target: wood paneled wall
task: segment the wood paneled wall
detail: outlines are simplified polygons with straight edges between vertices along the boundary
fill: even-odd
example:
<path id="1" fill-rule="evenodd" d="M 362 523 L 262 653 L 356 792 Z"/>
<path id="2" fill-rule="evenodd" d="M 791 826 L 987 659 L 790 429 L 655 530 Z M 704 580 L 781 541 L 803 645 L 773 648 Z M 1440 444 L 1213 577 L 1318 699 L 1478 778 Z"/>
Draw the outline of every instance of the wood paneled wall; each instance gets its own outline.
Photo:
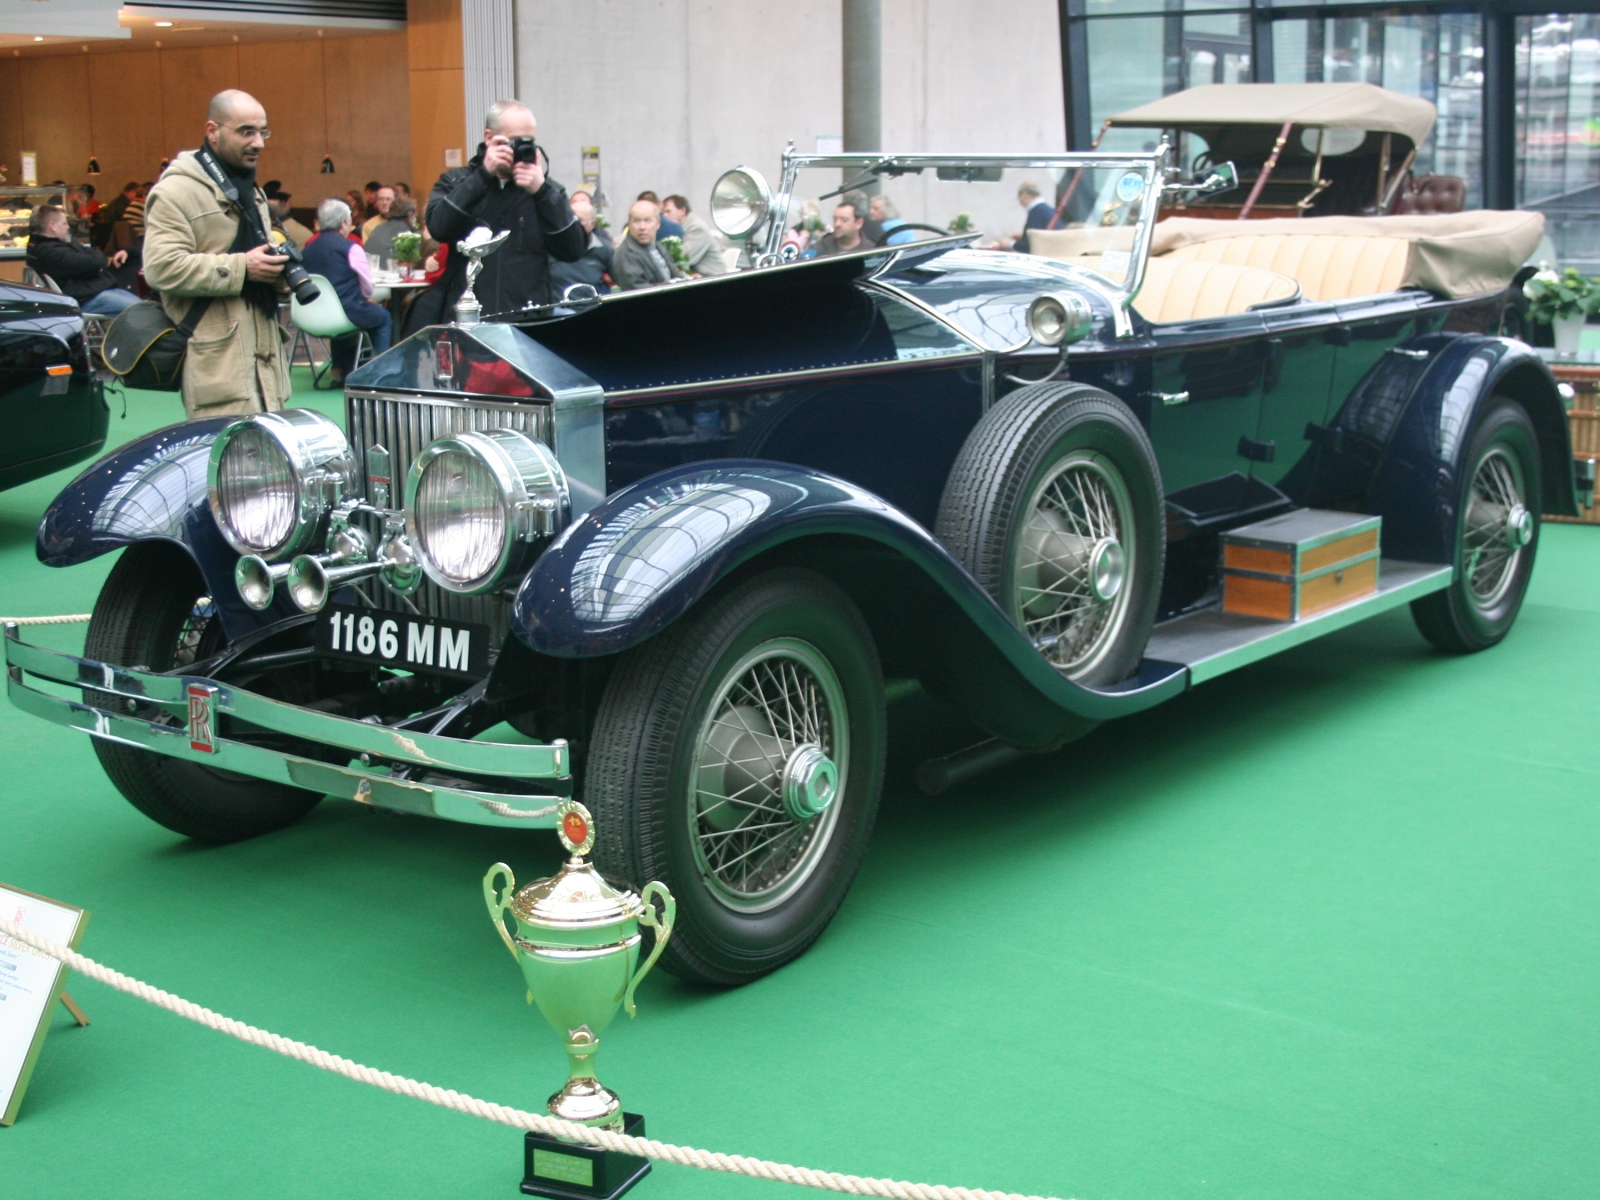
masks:
<path id="1" fill-rule="evenodd" d="M 0 162 L 11 166 L 9 183 L 20 183 L 19 151 L 37 150 L 40 181 L 94 182 L 99 200 L 109 201 L 128 180 L 154 180 L 162 160 L 201 143 L 208 98 L 227 87 L 240 87 L 256 96 L 266 108 L 273 135 L 261 158 L 260 177 L 281 180 L 296 207 L 309 207 L 372 180 L 406 180 L 424 198 L 439 170 L 423 180 L 413 172 L 407 32 L 368 36 L 95 54 L 0 58 Z M 91 154 L 99 159 L 102 175 L 91 180 L 85 172 Z M 318 173 L 324 153 L 333 157 L 335 174 Z"/>
<path id="2" fill-rule="evenodd" d="M 464 78 L 461 0 L 408 0 L 407 28 L 410 93 L 412 175 L 427 189 L 445 168 L 445 151 L 460 150 L 463 162 L 474 153 L 475 145 L 463 146 L 464 112 Z M 425 197 L 419 197 L 419 205 L 425 204 Z"/>

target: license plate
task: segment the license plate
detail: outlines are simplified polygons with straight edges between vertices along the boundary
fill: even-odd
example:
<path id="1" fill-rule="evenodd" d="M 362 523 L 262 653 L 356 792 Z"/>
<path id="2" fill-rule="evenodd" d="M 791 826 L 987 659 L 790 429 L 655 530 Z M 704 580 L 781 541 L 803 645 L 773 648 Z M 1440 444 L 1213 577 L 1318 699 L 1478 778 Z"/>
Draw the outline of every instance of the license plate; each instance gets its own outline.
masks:
<path id="1" fill-rule="evenodd" d="M 346 605 L 328 605 L 317 618 L 316 647 L 322 654 L 411 671 L 426 671 L 481 679 L 488 671 L 490 629 L 486 625 L 460 623 Z"/>

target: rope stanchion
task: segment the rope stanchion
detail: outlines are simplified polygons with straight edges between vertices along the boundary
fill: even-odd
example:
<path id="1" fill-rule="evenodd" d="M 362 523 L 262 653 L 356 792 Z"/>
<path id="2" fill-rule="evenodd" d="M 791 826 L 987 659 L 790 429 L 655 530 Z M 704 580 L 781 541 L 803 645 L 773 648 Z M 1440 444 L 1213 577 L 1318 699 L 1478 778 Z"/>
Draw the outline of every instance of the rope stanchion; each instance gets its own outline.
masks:
<path id="1" fill-rule="evenodd" d="M 14 616 L 0 617 L 0 625 L 13 624 L 28 626 L 85 623 L 91 619 L 91 614 L 67 614 L 63 615 L 26 617 Z"/>
<path id="2" fill-rule="evenodd" d="M 0 933 L 64 964 L 73 971 L 213 1030 L 356 1081 L 510 1127 L 677 1165 L 737 1174 L 850 1195 L 880 1197 L 884 1200 L 1047 1200 L 1036 1196 L 853 1176 L 703 1150 L 596 1129 L 486 1101 L 372 1068 L 226 1017 L 95 962 L 77 952 L 0 918 Z"/>

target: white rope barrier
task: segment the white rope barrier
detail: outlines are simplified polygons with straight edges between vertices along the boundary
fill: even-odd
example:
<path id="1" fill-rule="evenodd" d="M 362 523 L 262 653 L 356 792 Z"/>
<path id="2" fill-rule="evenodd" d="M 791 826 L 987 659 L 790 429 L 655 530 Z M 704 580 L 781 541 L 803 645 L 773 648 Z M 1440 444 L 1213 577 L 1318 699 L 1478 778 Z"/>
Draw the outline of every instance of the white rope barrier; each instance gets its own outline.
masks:
<path id="1" fill-rule="evenodd" d="M 67 614 L 65 615 L 25 617 L 12 616 L 0 617 L 0 625 L 8 624 L 27 625 L 47 625 L 85 623 L 91 619 L 91 614 Z"/>
<path id="2" fill-rule="evenodd" d="M 369 1067 L 226 1017 L 120 973 L 0 917 L 0 933 L 63 963 L 73 971 L 216 1031 L 350 1079 L 462 1113 L 528 1131 L 660 1161 L 859 1196 L 881 1197 L 885 1200 L 1045 1200 L 1035 1196 L 853 1176 L 691 1148 L 591 1128 L 489 1102 Z"/>

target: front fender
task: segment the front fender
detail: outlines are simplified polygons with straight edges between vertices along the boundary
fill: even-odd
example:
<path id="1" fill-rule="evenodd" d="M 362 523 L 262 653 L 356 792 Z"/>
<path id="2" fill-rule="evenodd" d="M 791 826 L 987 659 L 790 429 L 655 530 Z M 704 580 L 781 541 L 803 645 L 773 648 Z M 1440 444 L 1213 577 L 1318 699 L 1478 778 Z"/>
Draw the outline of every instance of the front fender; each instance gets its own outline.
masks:
<path id="1" fill-rule="evenodd" d="M 722 579 L 757 558 L 801 562 L 830 576 L 858 602 L 879 640 L 903 666 L 937 682 L 988 730 L 1020 745 L 1047 747 L 1087 731 L 1095 722 L 1148 708 L 1184 689 L 1187 672 L 1171 664 L 1147 663 L 1137 677 L 1113 689 L 1095 690 L 1068 681 L 1046 662 L 975 579 L 921 526 L 884 500 L 846 481 L 800 467 L 761 461 L 725 460 L 668 469 L 614 495 L 569 528 L 540 558 L 517 591 L 512 630 L 528 647 L 550 656 L 577 658 L 616 654 L 638 644 L 680 617 Z"/>
<path id="2" fill-rule="evenodd" d="M 281 594 L 265 612 L 252 611 L 240 601 L 232 575 L 239 555 L 225 542 L 211 514 L 206 495 L 206 469 L 211 445 L 220 430 L 237 418 L 217 417 L 168 426 L 128 443 L 84 471 L 57 496 L 40 520 L 36 545 L 38 560 L 51 567 L 74 566 L 126 545 L 147 541 L 167 541 L 184 547 L 199 567 L 231 640 L 296 613 Z"/>
<path id="3" fill-rule="evenodd" d="M 1513 339 L 1466 334 L 1429 336 L 1413 343 L 1424 348 L 1438 338 L 1447 339 L 1415 386 L 1374 475 L 1369 494 L 1370 511 L 1384 516 L 1383 539 L 1386 554 L 1413 561 L 1449 563 L 1454 555 L 1461 460 L 1483 405 L 1496 394 L 1515 398 L 1526 409 L 1538 435 L 1544 486 L 1543 511 L 1566 515 L 1578 514 L 1569 431 L 1557 384 L 1533 348 Z"/>

